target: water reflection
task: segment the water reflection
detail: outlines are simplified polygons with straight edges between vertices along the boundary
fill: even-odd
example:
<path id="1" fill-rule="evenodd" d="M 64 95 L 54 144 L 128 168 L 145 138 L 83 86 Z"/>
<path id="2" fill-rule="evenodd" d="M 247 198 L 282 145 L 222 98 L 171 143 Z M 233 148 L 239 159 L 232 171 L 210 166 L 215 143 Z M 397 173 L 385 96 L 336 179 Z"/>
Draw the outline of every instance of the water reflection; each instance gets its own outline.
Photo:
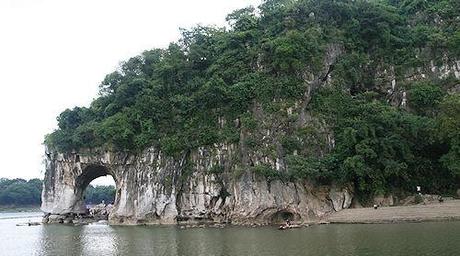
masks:
<path id="1" fill-rule="evenodd" d="M 374 255 L 378 256 L 389 255 L 457 255 L 460 250 L 460 222 L 403 224 L 387 225 L 335 225 L 315 226 L 303 229 L 280 231 L 273 227 L 251 228 L 229 227 L 225 228 L 187 229 L 183 230 L 173 226 L 147 227 L 127 227 L 100 225 L 92 225 L 76 227 L 61 225 L 52 225 L 29 227 L 16 227 L 17 219 L 0 219 L 0 255 L 188 255 L 269 255 Z"/>
<path id="2" fill-rule="evenodd" d="M 63 255 L 82 255 L 83 251 L 82 232 L 82 227 L 75 227 L 59 225 L 48 225 L 46 226 L 41 226 L 40 239 L 40 255 L 54 255 L 58 252 Z"/>
<path id="3" fill-rule="evenodd" d="M 116 226 L 112 228 L 116 236 L 116 244 L 117 252 L 127 255 L 178 255 L 176 246 L 177 232 L 175 232 L 175 227 L 146 227 L 142 226 L 138 227 L 122 227 Z"/>
<path id="4" fill-rule="evenodd" d="M 82 249 L 83 255 L 116 255 L 118 250 L 117 249 L 117 242 L 118 242 L 116 234 L 110 226 L 104 225 L 90 225 L 86 226 L 83 226 L 80 237 L 82 245 Z"/>
<path id="5" fill-rule="evenodd" d="M 47 241 L 44 251 L 47 256 L 55 253 L 69 255 L 191 255 L 297 255 L 404 255 L 408 252 L 415 255 L 456 255 L 460 248 L 460 225 L 456 223 L 456 228 L 448 230 L 439 228 L 440 223 L 429 223 L 427 227 L 422 224 L 380 225 L 342 225 L 316 226 L 306 229 L 292 230 L 285 232 L 269 227 L 255 229 L 232 227 L 221 229 L 191 229 L 181 230 L 176 227 L 128 227 L 88 226 L 77 228 L 68 227 L 56 230 L 52 227 L 45 227 L 43 236 Z"/>

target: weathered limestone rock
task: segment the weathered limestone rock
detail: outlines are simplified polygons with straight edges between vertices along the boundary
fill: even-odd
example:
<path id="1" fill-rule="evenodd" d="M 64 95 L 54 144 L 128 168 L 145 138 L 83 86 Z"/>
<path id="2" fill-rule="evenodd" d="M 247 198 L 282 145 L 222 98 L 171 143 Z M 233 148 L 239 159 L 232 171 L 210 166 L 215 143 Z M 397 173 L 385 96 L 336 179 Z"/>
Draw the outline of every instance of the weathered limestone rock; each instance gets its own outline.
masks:
<path id="1" fill-rule="evenodd" d="M 103 203 L 97 205 L 95 205 L 89 208 L 89 216 L 90 216 L 96 220 L 107 220 L 107 218 L 110 214 L 113 208 L 113 205 L 109 204 L 107 205 Z"/>
<path id="2" fill-rule="evenodd" d="M 426 204 L 439 203 L 442 197 L 439 195 L 433 195 L 425 194 L 427 195 L 422 195 L 423 202 L 421 203 Z"/>
<path id="3" fill-rule="evenodd" d="M 257 141 L 263 149 L 250 150 L 243 145 L 250 132 L 240 129 L 240 138 L 237 144 L 218 144 L 185 152 L 175 157 L 169 157 L 156 148 L 149 148 L 140 153 L 114 152 L 96 149 L 64 154 L 53 152 L 47 152 L 45 176 L 42 195 L 42 210 L 49 214 L 46 221 L 53 222 L 63 222 L 67 214 L 85 214 L 86 210 L 83 199 L 84 190 L 93 179 L 110 174 L 116 182 L 116 198 L 109 216 L 109 222 L 116 224 L 169 224 L 185 222 L 202 222 L 248 224 L 260 224 L 275 223 L 287 218 L 301 222 L 315 221 L 330 213 L 351 207 L 360 207 L 359 201 L 353 200 L 352 190 L 348 187 L 328 186 L 316 186 L 306 181 L 289 182 L 271 181 L 254 173 L 251 168 L 258 166 L 268 166 L 277 172 L 282 173 L 288 169 L 284 160 L 283 148 L 280 142 L 287 134 L 289 124 L 295 119 L 295 127 L 314 127 L 325 137 L 325 143 L 314 144 L 303 153 L 312 157 L 325 155 L 336 146 L 333 133 L 324 121 L 308 112 L 308 106 L 315 91 L 332 83 L 334 79 L 333 67 L 344 51 L 343 45 L 331 44 L 326 47 L 322 68 L 317 74 L 307 70 L 301 75 L 305 85 L 305 91 L 301 100 L 292 105 L 286 105 L 285 111 L 290 120 L 280 120 L 280 116 L 264 112 L 263 108 L 256 101 L 249 110 L 259 126 L 257 132 L 252 132 L 252 139 Z M 460 78 L 460 62 L 456 60 L 443 60 L 443 64 L 437 67 L 433 62 L 408 71 L 401 79 L 396 76 L 395 67 L 381 63 L 377 65 L 375 89 L 385 94 L 387 99 L 392 105 L 404 108 L 408 107 L 406 87 L 402 85 L 406 82 L 432 77 L 445 78 L 449 76 Z M 391 196 L 375 197 L 375 203 L 384 206 L 394 205 L 396 200 Z M 226 121 L 235 123 L 235 127 L 241 127 L 241 123 L 238 119 Z M 458 91 L 460 87 L 456 86 L 448 90 Z M 224 118 L 219 118 L 219 124 L 225 123 Z"/>
<path id="4" fill-rule="evenodd" d="M 344 189 L 343 189 L 339 191 L 332 187 L 328 195 L 332 202 L 334 210 L 337 211 L 348 208 L 351 206 L 352 196 L 345 187 Z"/>
<path id="5" fill-rule="evenodd" d="M 52 214 L 48 214 L 50 215 L 46 215 L 43 220 L 43 223 L 50 223 L 48 224 L 55 223 L 63 223 L 67 216 L 66 215 Z"/>
<path id="6" fill-rule="evenodd" d="M 344 195 L 344 201 L 342 209 L 343 207 L 343 209 L 350 208 L 352 204 L 353 196 L 348 189 L 344 189 L 343 191 Z"/>
<path id="7" fill-rule="evenodd" d="M 407 205 L 424 204 L 428 204 L 439 203 L 442 198 L 440 195 L 436 195 L 424 194 L 419 195 L 417 194 L 418 195 L 409 196 L 400 201 L 400 205 Z"/>
<path id="8" fill-rule="evenodd" d="M 352 197 L 348 190 L 337 187 L 318 187 L 306 182 L 296 182 L 268 181 L 262 177 L 258 177 L 246 169 L 239 174 L 233 171 L 239 168 L 231 161 L 236 153 L 234 146 L 217 145 L 211 148 L 201 148 L 183 155 L 177 158 L 167 157 L 154 148 L 147 149 L 143 153 L 134 155 L 122 152 L 109 152 L 95 150 L 68 154 L 48 153 L 42 199 L 42 211 L 51 214 L 48 219 L 52 222 L 63 222 L 65 214 L 82 214 L 86 212 L 82 196 L 85 188 L 95 178 L 105 175 L 112 175 L 116 184 L 116 198 L 109 216 L 109 222 L 113 224 L 172 224 L 186 222 L 201 222 L 247 224 L 271 224 L 287 218 L 301 222 L 314 221 L 327 214 L 350 206 Z M 211 172 L 216 165 L 222 166 L 224 170 L 220 173 Z"/>

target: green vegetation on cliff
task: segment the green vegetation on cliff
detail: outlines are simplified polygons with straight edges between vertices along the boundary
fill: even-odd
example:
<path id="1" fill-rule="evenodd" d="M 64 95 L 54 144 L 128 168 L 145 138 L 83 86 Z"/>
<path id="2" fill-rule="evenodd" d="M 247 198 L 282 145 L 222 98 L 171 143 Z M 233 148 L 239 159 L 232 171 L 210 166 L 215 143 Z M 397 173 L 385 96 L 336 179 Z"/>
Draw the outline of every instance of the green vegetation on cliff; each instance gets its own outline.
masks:
<path id="1" fill-rule="evenodd" d="M 312 179 L 323 183 L 334 182 L 353 183 L 360 194 L 384 193 L 394 189 L 411 190 L 416 185 L 421 185 L 433 192 L 443 192 L 459 185 L 460 165 L 460 97 L 457 92 L 459 81 L 453 77 L 431 72 L 433 66 L 442 66 L 457 61 L 460 56 L 460 2 L 453 0 L 357 0 L 266 0 L 257 10 L 250 7 L 232 12 L 227 18 L 230 28 L 202 27 L 182 31 L 181 39 L 167 48 L 149 50 L 123 63 L 118 70 L 106 76 L 100 86 L 100 95 L 89 108 L 81 107 L 66 110 L 58 116 L 58 129 L 46 137 L 46 145 L 61 152 L 98 147 L 136 152 L 155 145 L 168 155 L 175 156 L 188 150 L 217 143 L 241 143 L 249 149 L 269 156 L 280 155 L 286 162 L 287 169 L 279 172 L 266 165 L 253 166 L 252 170 L 271 179 Z M 276 130 L 272 145 L 281 145 L 282 150 L 265 147 L 260 130 Z"/>

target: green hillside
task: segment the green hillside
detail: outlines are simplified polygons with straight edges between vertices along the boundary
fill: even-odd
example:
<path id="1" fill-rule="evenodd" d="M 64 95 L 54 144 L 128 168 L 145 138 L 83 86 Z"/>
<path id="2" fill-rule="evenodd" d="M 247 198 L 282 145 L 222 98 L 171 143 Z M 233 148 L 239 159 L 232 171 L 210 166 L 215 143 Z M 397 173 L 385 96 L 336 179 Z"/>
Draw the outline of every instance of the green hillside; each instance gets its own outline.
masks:
<path id="1" fill-rule="evenodd" d="M 255 164 L 249 169 L 269 179 L 295 180 L 309 179 L 319 183 L 352 183 L 359 195 L 368 195 L 396 190 L 411 191 L 417 185 L 422 185 L 427 192 L 448 193 L 460 186 L 460 81 L 446 67 L 460 69 L 460 2 L 455 0 L 372 0 L 368 1 L 326 0 L 267 0 L 257 8 L 251 7 L 235 11 L 227 16 L 228 28 L 198 26 L 190 30 L 183 30 L 181 39 L 167 48 L 149 50 L 124 62 L 116 71 L 106 76 L 100 86 L 100 95 L 90 106 L 64 110 L 58 117 L 58 129 L 45 138 L 47 146 L 63 153 L 85 148 L 102 148 L 136 153 L 154 145 L 172 158 L 193 149 L 218 143 L 239 144 L 249 150 L 272 157 L 281 155 L 287 167 L 282 172 L 269 166 Z M 266 130 L 272 139 L 266 142 Z"/>

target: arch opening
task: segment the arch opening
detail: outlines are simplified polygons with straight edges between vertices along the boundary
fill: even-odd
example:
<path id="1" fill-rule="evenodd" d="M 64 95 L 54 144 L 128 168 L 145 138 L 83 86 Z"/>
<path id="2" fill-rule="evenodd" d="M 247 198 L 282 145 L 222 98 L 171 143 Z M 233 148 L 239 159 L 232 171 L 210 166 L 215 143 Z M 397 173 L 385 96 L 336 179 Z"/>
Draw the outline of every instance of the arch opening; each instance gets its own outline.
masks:
<path id="1" fill-rule="evenodd" d="M 76 187 L 78 188 L 82 188 L 83 190 L 94 180 L 100 177 L 109 175 L 113 177 L 114 181 L 116 182 L 114 175 L 110 173 L 108 169 L 105 167 L 101 165 L 90 165 L 83 170 L 82 174 L 79 175 L 76 180 Z"/>
<path id="2" fill-rule="evenodd" d="M 96 220 L 107 219 L 116 201 L 116 195 L 117 181 L 115 176 L 107 167 L 100 165 L 90 165 L 83 169 L 82 173 L 75 179 L 75 195 L 77 199 L 77 205 L 78 213 L 84 214 L 93 218 Z"/>
<path id="3" fill-rule="evenodd" d="M 88 185 L 84 191 L 83 197 L 87 208 L 91 206 L 103 203 L 104 204 L 114 204 L 115 198 L 116 188 L 115 190 L 116 185 L 114 179 L 110 174 L 106 176 L 102 176 L 95 179 Z"/>

